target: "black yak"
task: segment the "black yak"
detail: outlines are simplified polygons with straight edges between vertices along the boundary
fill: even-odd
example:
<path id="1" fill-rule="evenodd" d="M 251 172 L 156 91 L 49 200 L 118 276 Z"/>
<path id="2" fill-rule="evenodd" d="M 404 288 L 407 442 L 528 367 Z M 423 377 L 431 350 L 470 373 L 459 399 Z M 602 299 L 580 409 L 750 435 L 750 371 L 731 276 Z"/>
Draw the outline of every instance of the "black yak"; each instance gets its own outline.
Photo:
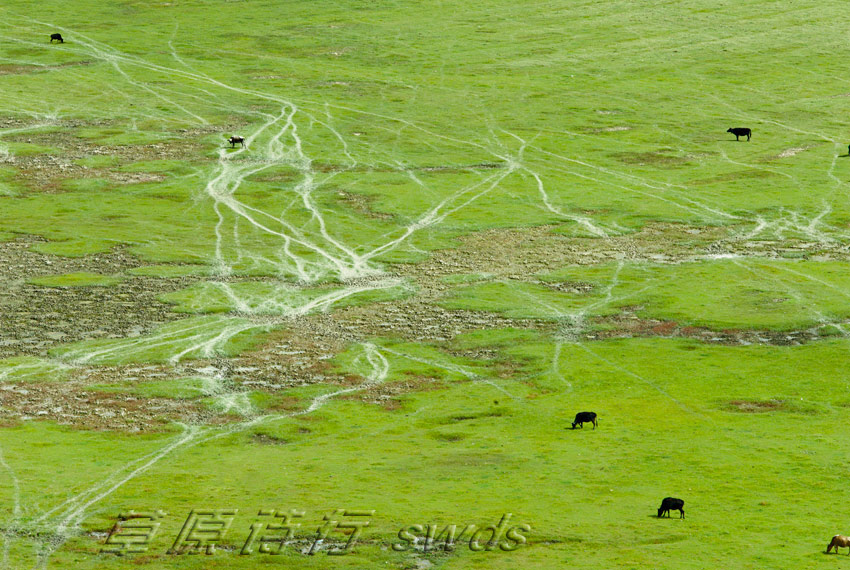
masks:
<path id="1" fill-rule="evenodd" d="M 576 425 L 579 425 L 583 430 L 583 423 L 588 422 L 592 423 L 594 426 L 594 430 L 597 426 L 597 414 L 594 412 L 581 412 L 577 413 L 573 422 L 572 423 L 572 429 L 575 429 Z"/>
<path id="2" fill-rule="evenodd" d="M 750 128 L 731 128 L 727 130 L 727 133 L 733 133 L 736 137 L 736 141 L 739 140 L 739 136 L 746 136 L 748 142 L 751 137 L 751 132 L 752 132 Z"/>
<path id="3" fill-rule="evenodd" d="M 660 506 L 658 510 L 658 518 L 662 517 L 665 512 L 669 518 L 671 510 L 679 510 L 681 514 L 679 518 L 684 518 L 684 501 L 677 498 L 667 497 L 662 500 L 661 508 Z"/>

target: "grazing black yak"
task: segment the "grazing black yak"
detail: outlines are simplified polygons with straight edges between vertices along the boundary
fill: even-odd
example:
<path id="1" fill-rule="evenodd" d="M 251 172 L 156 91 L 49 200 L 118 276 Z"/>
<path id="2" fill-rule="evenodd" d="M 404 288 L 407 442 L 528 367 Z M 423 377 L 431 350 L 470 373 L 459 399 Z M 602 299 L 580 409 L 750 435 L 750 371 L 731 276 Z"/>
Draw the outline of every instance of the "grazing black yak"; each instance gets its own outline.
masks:
<path id="1" fill-rule="evenodd" d="M 671 510 L 679 510 L 681 514 L 679 518 L 684 518 L 684 501 L 677 498 L 667 497 L 662 500 L 661 508 L 660 506 L 658 510 L 658 518 L 662 517 L 665 512 L 669 518 Z"/>
<path id="2" fill-rule="evenodd" d="M 61 42 L 59 43 L 64 43 L 64 41 L 60 33 L 52 33 L 50 37 L 50 43 L 51 43 L 55 40 Z"/>
<path id="3" fill-rule="evenodd" d="M 733 133 L 736 137 L 736 141 L 739 140 L 739 136 L 746 136 L 748 142 L 751 137 L 751 132 L 752 132 L 750 128 L 731 128 L 727 130 L 727 133 Z"/>
<path id="4" fill-rule="evenodd" d="M 583 423 L 588 422 L 592 423 L 594 426 L 594 430 L 597 426 L 597 414 L 594 412 L 581 412 L 577 413 L 573 422 L 572 423 L 572 429 L 575 429 L 576 425 L 579 425 L 583 430 Z"/>

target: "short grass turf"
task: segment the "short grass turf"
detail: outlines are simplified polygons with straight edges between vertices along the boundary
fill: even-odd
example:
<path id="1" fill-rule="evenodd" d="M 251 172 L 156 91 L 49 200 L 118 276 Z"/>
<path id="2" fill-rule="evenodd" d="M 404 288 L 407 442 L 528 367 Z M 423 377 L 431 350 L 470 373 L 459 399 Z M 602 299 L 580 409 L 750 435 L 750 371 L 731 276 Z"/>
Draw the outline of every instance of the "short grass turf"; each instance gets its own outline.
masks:
<path id="1" fill-rule="evenodd" d="M 0 360 L 2 390 L 21 398 L 82 371 L 96 373 L 122 366 L 173 366 L 174 381 L 75 381 L 91 391 L 198 403 L 218 421 L 168 424 L 155 433 L 86 430 L 29 417 L 0 427 L 0 515 L 4 567 L 145 568 L 375 568 L 827 568 L 837 560 L 822 553 L 831 535 L 850 531 L 842 500 L 850 452 L 844 433 L 850 408 L 846 363 L 848 187 L 844 6 L 835 3 L 573 2 L 369 2 L 43 2 L 35 15 L 30 2 L 9 0 L 0 9 L 0 240 L 40 235 L 33 250 L 73 260 L 123 247 L 144 265 L 117 276 L 79 272 L 40 276 L 31 286 L 56 288 L 108 287 L 134 276 L 207 279 L 161 296 L 185 316 L 135 337 L 85 340 Z M 439 306 L 556 323 L 560 331 L 629 309 L 641 317 L 718 329 L 795 330 L 829 326 L 830 334 L 801 346 L 715 346 L 687 339 L 639 338 L 584 342 L 573 336 L 516 329 L 483 330 L 428 344 L 376 336 L 357 339 L 327 364 L 362 384 L 294 386 L 274 395 L 256 390 L 236 393 L 179 369 L 188 362 L 249 354 L 325 292 L 342 292 L 318 308 L 403 301 L 421 292 L 403 280 L 376 286 L 383 273 L 424 262 L 478 231 L 542 226 L 591 245 L 661 226 L 721 229 L 739 251 L 723 256 L 700 250 L 674 264 L 627 259 L 577 263 L 504 279 L 488 271 L 443 275 Z M 508 512 L 528 537 L 515 551 L 474 551 L 461 539 L 452 552 L 405 549 L 398 532 L 423 533 L 415 525 L 492 525 Z M 239 509 L 215 555 L 166 554 L 191 509 Z M 375 510 L 355 550 L 343 556 L 303 554 L 324 517 L 335 509 Z M 303 524 L 280 556 L 238 554 L 261 509 L 304 510 Z M 100 552 L 119 513 L 161 510 L 162 526 L 146 552 L 124 557 Z M 654 510 L 668 494 L 685 499 L 686 520 L 656 518 Z M 567 429 L 575 411 L 596 410 L 600 428 Z M 797 249 L 800 260 L 745 255 L 772 246 Z M 725 130 L 738 125 L 753 128 L 753 140 L 739 143 Z M 225 149 L 225 137 L 238 132 L 249 137 L 248 148 Z M 60 30 L 66 43 L 47 43 Z"/>
<path id="2" fill-rule="evenodd" d="M 679 567 L 731 564 L 740 557 L 770 567 L 818 567 L 830 529 L 841 526 L 844 514 L 820 498 L 840 494 L 849 454 L 840 443 L 850 400 L 833 387 L 850 381 L 845 370 L 825 369 L 823 362 L 838 362 L 848 347 L 844 340 L 775 349 L 700 346 L 688 341 L 635 340 L 559 345 L 540 339 L 514 351 L 522 361 L 514 378 L 495 381 L 500 389 L 474 379 L 444 376 L 435 389 L 407 395 L 394 412 L 353 399 L 337 399 L 312 415 L 261 421 L 231 431 L 182 432 L 143 436 L 82 432 L 40 423 L 3 429 L 5 459 L 17 477 L 21 504 L 61 504 L 71 491 L 81 491 L 123 469 L 137 457 L 186 440 L 171 456 L 103 500 L 82 526 L 89 532 L 107 532 L 119 511 L 163 508 L 168 514 L 149 554 L 135 558 L 140 565 L 201 564 L 205 567 L 253 567 L 275 560 L 268 555 L 239 556 L 231 548 L 241 548 L 260 509 L 304 510 L 301 542 L 314 535 L 325 514 L 339 508 L 376 510 L 362 546 L 339 560 L 342 565 L 410 564 L 423 557 L 445 567 L 515 567 L 516 563 L 547 567 L 578 564 L 669 567 L 671 557 Z M 509 511 L 515 524 L 530 524 L 529 543 L 516 551 L 471 552 L 465 543 L 451 553 L 394 553 L 384 548 L 399 541 L 398 531 L 412 525 L 492 525 Z M 239 509 L 222 551 L 212 556 L 167 556 L 166 552 L 191 509 Z M 134 561 L 97 555 L 98 542 L 91 534 L 53 554 L 54 564 L 96 568 Z M 655 510 L 664 495 L 685 496 L 686 520 L 655 518 Z M 569 410 L 591 405 L 600 413 L 599 428 L 569 429 Z M 304 556 L 291 544 L 286 560 L 308 567 L 329 563 L 326 555 Z M 434 354 L 426 360 L 435 368 L 460 364 Z M 22 526 L 42 512 L 29 507 L 16 517 Z M 409 353 L 405 346 L 381 346 L 395 359 Z M 796 534 L 796 540 L 776 544 L 776 534 Z M 13 518 L 13 504 L 6 504 L 6 517 Z M 10 481 L 5 481 L 6 494 L 15 495 Z M 55 465 L 47 479 L 44 464 Z M 625 545 L 611 549 L 612 539 Z M 62 520 L 59 510 L 49 520 Z"/>

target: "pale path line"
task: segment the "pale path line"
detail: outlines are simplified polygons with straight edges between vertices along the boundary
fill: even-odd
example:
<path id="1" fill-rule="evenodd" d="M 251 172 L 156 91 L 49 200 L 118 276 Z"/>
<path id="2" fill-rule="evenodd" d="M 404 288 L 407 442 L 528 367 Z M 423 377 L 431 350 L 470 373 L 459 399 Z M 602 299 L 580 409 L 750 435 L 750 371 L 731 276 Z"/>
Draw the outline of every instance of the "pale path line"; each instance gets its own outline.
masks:
<path id="1" fill-rule="evenodd" d="M 257 417 L 223 430 L 208 427 L 188 426 L 184 434 L 159 450 L 139 459 L 133 461 L 89 490 L 82 493 L 47 512 L 32 523 L 33 527 L 45 522 L 50 515 L 63 507 L 66 507 L 56 524 L 53 538 L 41 544 L 36 568 L 46 568 L 50 555 L 58 549 L 65 541 L 73 535 L 90 507 L 112 494 L 122 486 L 144 473 L 167 456 L 180 449 L 187 449 L 212 440 L 244 431 L 265 422 L 309 414 L 319 409 L 336 396 L 363 390 L 385 381 L 389 372 L 389 363 L 377 346 L 371 343 L 362 343 L 365 357 L 370 367 L 366 381 L 357 386 L 342 389 L 329 393 L 314 397 L 308 407 L 302 411 L 285 414 L 273 414 Z M 145 462 L 121 477 L 122 472 L 145 459 Z"/>
<path id="2" fill-rule="evenodd" d="M 5 459 L 2 448 L 0 448 L 0 466 L 5 470 L 12 482 L 13 492 L 13 518 L 6 526 L 3 532 L 3 547 L 2 562 L 4 568 L 9 568 L 9 550 L 13 539 L 17 524 L 21 515 L 21 494 L 20 483 L 14 471 L 8 464 Z"/>

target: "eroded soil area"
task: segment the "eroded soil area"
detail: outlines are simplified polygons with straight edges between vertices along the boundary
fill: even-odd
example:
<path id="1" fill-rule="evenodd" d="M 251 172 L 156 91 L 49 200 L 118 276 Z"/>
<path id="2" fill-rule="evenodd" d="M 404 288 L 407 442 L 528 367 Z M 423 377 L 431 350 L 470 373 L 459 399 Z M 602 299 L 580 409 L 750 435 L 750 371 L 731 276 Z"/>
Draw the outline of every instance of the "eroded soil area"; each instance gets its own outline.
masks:
<path id="1" fill-rule="evenodd" d="M 316 383 L 347 387 L 363 383 L 364 377 L 340 372 L 332 363 L 332 358 L 354 344 L 381 337 L 430 344 L 457 356 L 488 361 L 498 377 L 510 378 L 516 372 L 509 362 L 499 364 L 497 353 L 486 349 L 456 352 L 451 342 L 459 333 L 508 328 L 530 329 L 567 341 L 630 337 L 679 337 L 724 344 L 799 344 L 819 338 L 817 330 L 790 331 L 726 330 L 721 331 L 638 317 L 639 307 L 627 307 L 615 315 L 579 323 L 537 319 L 513 319 L 495 313 L 443 309 L 436 303 L 453 286 L 451 277 L 465 274 L 538 283 L 536 276 L 570 264 L 591 265 L 628 259 L 657 263 L 676 263 L 727 254 L 784 257 L 790 252 L 838 259 L 847 256 L 841 248 L 827 245 L 783 242 L 782 249 L 771 249 L 771 243 L 736 240 L 734 228 L 694 228 L 670 224 L 653 224 L 636 233 L 603 240 L 571 237 L 555 226 L 481 231 L 459 239 L 459 247 L 434 252 L 422 263 L 389 265 L 386 272 L 414 282 L 416 295 L 399 300 L 344 307 L 332 311 L 293 318 L 261 317 L 274 328 L 259 347 L 234 358 L 186 361 L 177 365 L 71 366 L 64 381 L 5 383 L 0 391 L 0 417 L 9 422 L 43 418 L 87 429 L 160 430 L 175 421 L 193 424 L 231 423 L 264 413 L 296 413 L 310 402 L 287 396 L 286 390 Z M 42 238 L 23 236 L 0 245 L 0 354 L 0 358 L 27 355 L 47 357 L 49 348 L 73 341 L 97 338 L 130 338 L 142 335 L 169 321 L 187 318 L 157 297 L 192 285 L 203 277 L 158 278 L 129 275 L 128 270 L 145 265 L 120 246 L 105 254 L 68 258 L 41 254 L 30 247 Z M 405 381 L 378 385 L 345 396 L 392 410 L 400 408 L 402 395 L 408 391 L 440 389 L 439 379 L 413 376 Z M 218 388 L 189 397 L 157 397 L 144 395 L 146 383 L 176 382 L 194 376 L 220 379 Z M 119 276 L 120 282 L 106 287 L 44 287 L 28 283 L 32 278 L 79 272 Z M 266 408 L 244 404 L 252 392 L 267 393 L 275 398 Z M 579 283 L 544 283 L 555 289 L 579 294 L 591 285 Z M 216 405 L 217 399 L 242 406 Z"/>
<path id="2" fill-rule="evenodd" d="M 88 339 L 135 337 L 150 331 L 162 324 L 186 316 L 171 312 L 171 306 L 158 300 L 160 294 L 188 287 L 197 278 L 160 279 L 125 275 L 126 270 L 141 266 L 140 262 L 123 248 L 116 248 L 109 253 L 73 258 L 45 255 L 31 249 L 31 245 L 43 239 L 27 235 L 10 242 L 0 243 L 0 289 L 3 293 L 0 297 L 0 358 L 22 355 L 46 356 L 49 349 L 55 345 Z M 107 287 L 46 287 L 30 284 L 28 280 L 38 277 L 83 272 L 105 275 L 123 275 L 121 283 Z"/>

